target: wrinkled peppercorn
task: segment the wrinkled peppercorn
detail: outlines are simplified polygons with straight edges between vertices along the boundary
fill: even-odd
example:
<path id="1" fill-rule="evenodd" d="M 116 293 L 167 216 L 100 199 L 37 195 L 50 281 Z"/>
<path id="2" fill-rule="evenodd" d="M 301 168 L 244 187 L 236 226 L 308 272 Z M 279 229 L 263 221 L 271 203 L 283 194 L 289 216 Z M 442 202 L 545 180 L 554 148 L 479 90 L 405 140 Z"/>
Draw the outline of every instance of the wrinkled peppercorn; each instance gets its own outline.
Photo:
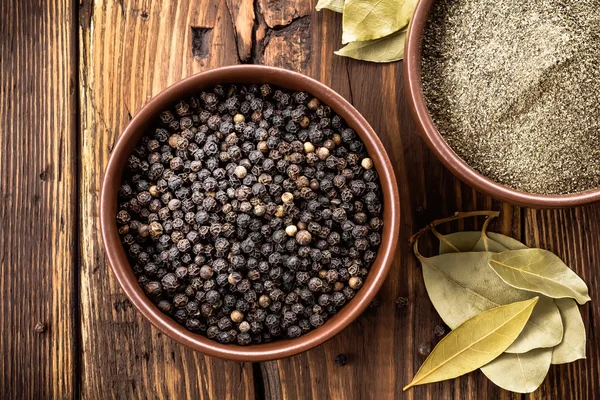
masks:
<path id="1" fill-rule="evenodd" d="M 399 309 L 405 308 L 409 303 L 409 299 L 405 297 L 399 297 L 396 301 L 396 307 Z"/>
<path id="2" fill-rule="evenodd" d="M 312 237 L 311 233 L 305 230 L 304 230 L 297 232 L 295 237 L 298 244 L 299 244 L 303 246 L 309 245 L 312 239 Z"/>
<path id="3" fill-rule="evenodd" d="M 344 366 L 347 364 L 347 357 L 343 354 L 338 354 L 335 359 L 335 365 L 339 367 Z"/>
<path id="4" fill-rule="evenodd" d="M 441 337 L 445 335 L 446 331 L 445 327 L 442 325 L 437 325 L 434 329 L 434 333 L 436 336 Z"/>
<path id="5" fill-rule="evenodd" d="M 222 85 L 181 101 L 159 115 L 157 126 L 149 130 L 129 157 L 119 191 L 117 221 L 119 233 L 140 285 L 161 310 L 190 330 L 222 343 L 252 344 L 299 336 L 321 326 L 360 290 L 370 267 L 375 260 L 383 229 L 381 192 L 377 173 L 357 134 L 331 109 L 305 92 L 291 92 L 266 85 L 258 86 Z"/>
<path id="6" fill-rule="evenodd" d="M 428 343 L 421 343 L 420 345 L 419 343 L 418 350 L 419 354 L 423 356 L 428 356 L 431 352 L 431 345 Z"/>
<path id="7" fill-rule="evenodd" d="M 38 322 L 34 327 L 34 331 L 39 334 L 44 333 L 46 330 L 46 324 L 42 323 L 43 322 Z"/>

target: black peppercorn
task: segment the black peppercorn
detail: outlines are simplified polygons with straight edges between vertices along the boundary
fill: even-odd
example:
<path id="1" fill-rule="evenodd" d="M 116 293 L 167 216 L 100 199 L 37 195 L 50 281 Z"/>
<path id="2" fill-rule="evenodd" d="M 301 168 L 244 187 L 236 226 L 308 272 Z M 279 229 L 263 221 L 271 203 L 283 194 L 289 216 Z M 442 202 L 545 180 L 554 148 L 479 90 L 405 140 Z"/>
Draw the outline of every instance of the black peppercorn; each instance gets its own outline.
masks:
<path id="1" fill-rule="evenodd" d="M 224 332 L 220 332 L 216 337 L 217 341 L 218 341 L 223 344 L 227 344 L 231 342 L 233 339 L 233 337 L 230 332 L 226 331 L 222 331 Z"/>
<path id="2" fill-rule="evenodd" d="M 188 316 L 187 311 L 184 309 L 178 309 L 173 315 L 176 321 L 180 323 L 184 323 L 186 320 Z"/>
<path id="3" fill-rule="evenodd" d="M 168 291 L 172 292 L 178 289 L 179 287 L 179 283 L 177 278 L 175 274 L 171 273 L 167 273 L 161 280 L 163 290 L 164 289 Z"/>
<path id="4" fill-rule="evenodd" d="M 308 283 L 308 289 L 313 292 L 317 292 L 322 290 L 323 286 L 323 284 L 322 280 L 316 277 L 314 277 L 310 279 Z"/>
<path id="5" fill-rule="evenodd" d="M 158 282 L 152 281 L 147 284 L 146 283 L 145 289 L 146 293 L 150 296 L 155 296 L 153 297 L 159 296 L 162 292 L 161 284 Z"/>
<path id="6" fill-rule="evenodd" d="M 310 324 L 314 327 L 317 328 L 323 325 L 325 321 L 325 320 L 321 314 L 317 313 L 310 315 L 309 320 Z"/>
<path id="7" fill-rule="evenodd" d="M 286 333 L 289 338 L 296 338 L 302 335 L 302 331 L 300 327 L 296 325 L 293 325 L 288 328 Z"/>
<path id="8" fill-rule="evenodd" d="M 336 366 L 341 367 L 346 365 L 347 363 L 347 357 L 343 354 L 338 354 L 336 357 L 334 362 Z"/>
<path id="9" fill-rule="evenodd" d="M 419 354 L 423 356 L 428 356 L 431 352 L 431 345 L 428 343 L 421 343 L 420 345 L 419 343 L 418 350 Z"/>
<path id="10" fill-rule="evenodd" d="M 178 293 L 173 298 L 173 302 L 174 306 L 178 308 L 182 308 L 186 306 L 188 302 L 188 296 L 184 295 L 186 294 Z"/>
<path id="11" fill-rule="evenodd" d="M 343 293 L 337 291 L 332 294 L 331 298 L 333 305 L 337 306 L 335 307 L 340 307 L 344 305 L 346 301 L 346 298 Z"/>
<path id="12" fill-rule="evenodd" d="M 166 300 L 160 300 L 157 304 L 158 308 L 163 312 L 165 313 L 169 313 L 172 309 L 172 306 L 170 302 Z"/>
<path id="13" fill-rule="evenodd" d="M 211 290 L 206 293 L 206 297 L 205 298 L 207 303 L 211 304 L 215 304 L 220 300 L 220 296 L 218 292 L 215 290 Z"/>
<path id="14" fill-rule="evenodd" d="M 434 334 L 439 337 L 441 337 L 445 335 L 446 331 L 445 327 L 442 325 L 437 325 L 434 330 Z"/>
<path id="15" fill-rule="evenodd" d="M 206 318 L 210 317 L 213 314 L 214 310 L 212 306 L 207 302 L 201 304 L 200 309 L 201 315 Z"/>
<path id="16" fill-rule="evenodd" d="M 409 299 L 405 297 L 399 297 L 396 301 L 396 307 L 400 309 L 405 307 L 408 306 L 409 302 Z"/>
<path id="17" fill-rule="evenodd" d="M 304 230 L 300 230 L 302 231 L 297 232 L 296 236 L 295 236 L 297 243 L 303 246 L 309 245 L 312 240 L 312 236 L 310 232 Z"/>

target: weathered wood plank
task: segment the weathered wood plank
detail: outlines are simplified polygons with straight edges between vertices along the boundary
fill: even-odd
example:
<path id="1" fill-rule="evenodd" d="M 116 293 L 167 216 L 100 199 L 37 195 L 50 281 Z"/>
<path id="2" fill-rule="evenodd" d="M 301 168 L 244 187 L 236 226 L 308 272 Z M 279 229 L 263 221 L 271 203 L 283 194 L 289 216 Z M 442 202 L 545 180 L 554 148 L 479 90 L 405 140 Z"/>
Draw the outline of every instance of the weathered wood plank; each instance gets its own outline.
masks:
<path id="1" fill-rule="evenodd" d="M 245 62 L 249 60 L 252 55 L 253 45 L 254 25 L 256 20 L 253 0 L 227 0 L 226 2 L 227 6 L 235 32 L 238 56 L 241 62 Z"/>
<path id="2" fill-rule="evenodd" d="M 311 4 L 311 1 L 301 0 L 254 0 L 258 2 L 258 6 L 266 24 L 270 28 L 277 28 L 286 26 L 296 19 L 310 14 L 314 8 Z"/>
<path id="3" fill-rule="evenodd" d="M 0 2 L 0 186 L 2 193 L 0 204 L 0 325 L 0 397 L 10 399 L 70 398 L 76 389 L 74 311 L 73 292 L 77 257 L 76 238 L 76 132 L 75 57 L 76 41 L 71 0 L 8 0 Z M 34 328 L 39 322 L 45 325 L 44 333 L 37 333 Z"/>
<path id="4" fill-rule="evenodd" d="M 150 98 L 169 85 L 193 73 L 212 67 L 237 63 L 236 41 L 231 17 L 225 1 L 134 1 L 102 0 L 83 2 L 80 16 L 81 137 L 81 254 L 82 386 L 82 398 L 163 399 L 248 399 L 254 397 L 252 365 L 216 360 L 186 349 L 158 332 L 134 310 L 117 283 L 106 261 L 99 231 L 98 202 L 103 173 L 115 141 L 132 117 Z"/>

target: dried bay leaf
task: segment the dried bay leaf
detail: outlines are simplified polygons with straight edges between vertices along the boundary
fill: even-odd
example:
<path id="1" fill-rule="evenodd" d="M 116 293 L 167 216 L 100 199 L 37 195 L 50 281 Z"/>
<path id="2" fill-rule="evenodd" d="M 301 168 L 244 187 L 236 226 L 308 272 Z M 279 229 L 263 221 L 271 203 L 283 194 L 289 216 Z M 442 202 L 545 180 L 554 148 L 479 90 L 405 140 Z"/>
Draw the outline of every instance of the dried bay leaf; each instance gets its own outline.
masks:
<path id="1" fill-rule="evenodd" d="M 436 234 L 436 237 L 440 240 L 439 250 L 439 254 L 466 252 L 472 251 L 473 248 L 481 238 L 481 232 L 477 231 L 465 231 L 461 232 L 457 232 L 446 235 Z"/>
<path id="2" fill-rule="evenodd" d="M 514 287 L 539 293 L 554 298 L 574 298 L 578 303 L 583 304 L 591 300 L 588 294 L 588 289 L 584 281 L 557 256 L 551 252 L 541 249 L 522 249 L 493 254 L 489 264 L 502 280 Z"/>
<path id="3" fill-rule="evenodd" d="M 480 238 L 476 245 L 474 246 L 472 251 L 479 252 L 489 252 L 496 253 L 503 252 L 509 250 L 505 246 L 493 240 L 488 237 L 480 237 Z"/>
<path id="4" fill-rule="evenodd" d="M 328 9 L 335 12 L 342 13 L 344 8 L 344 0 L 319 0 L 315 8 L 318 11 L 322 10 L 323 8 Z"/>
<path id="5" fill-rule="evenodd" d="M 548 373 L 551 362 L 553 350 L 552 348 L 539 348 L 520 354 L 515 354 L 505 353 L 500 356 L 481 368 L 481 370 L 493 383 L 502 388 L 513 392 L 522 393 L 530 393 L 536 390 L 542 383 Z"/>
<path id="6" fill-rule="evenodd" d="M 585 327 L 577 303 L 572 299 L 556 299 L 555 303 L 558 307 L 563 325 L 563 338 L 560 344 L 552 348 L 551 363 L 556 364 L 567 363 L 586 358 L 586 336 Z M 516 386 L 502 385 L 502 376 L 510 376 L 509 382 L 531 382 L 535 382 L 533 371 L 539 371 L 539 369 L 532 370 L 536 362 L 545 364 L 547 356 L 544 352 L 549 349 L 540 349 L 524 353 L 528 356 L 525 363 L 521 358 L 522 367 L 532 379 L 516 378 L 507 373 L 499 373 L 496 368 L 487 368 L 482 370 L 490 380 L 505 389 L 525 393 L 526 391 L 515 390 Z M 487 236 L 493 241 L 509 250 L 527 249 L 527 246 L 511 237 L 487 231 Z M 514 355 L 506 353 L 501 356 L 490 364 L 495 364 L 500 359 L 512 359 L 511 364 L 514 360 Z M 472 251 L 482 251 L 484 241 L 480 240 Z M 533 354 L 541 354 L 541 357 L 532 357 Z M 539 382 L 543 381 L 545 374 L 540 379 L 538 375 Z M 523 390 L 526 385 L 518 385 Z M 440 254 L 442 249 L 440 245 Z"/>
<path id="7" fill-rule="evenodd" d="M 343 16 L 343 31 L 342 40 L 343 44 L 359 41 L 367 41 L 382 38 L 400 30 L 407 26 L 414 12 L 418 0 L 346 0 L 344 5 Z"/>
<path id="8" fill-rule="evenodd" d="M 451 332 L 440 341 L 418 371 L 410 384 L 406 386 L 404 390 L 416 385 L 436 382 L 457 377 L 484 366 L 504 352 L 520 334 L 530 317 L 538 299 L 535 298 L 498 307 L 481 313 L 466 321 Z"/>
<path id="9" fill-rule="evenodd" d="M 482 372 L 495 384 L 512 392 L 527 393 L 535 391 L 542 383 L 551 365 L 571 362 L 585 357 L 586 336 L 585 329 L 575 298 L 582 303 L 590 300 L 585 283 L 554 254 L 538 249 L 530 249 L 524 244 L 508 236 L 485 232 L 489 222 L 498 214 L 482 213 L 469 213 L 469 215 L 488 215 L 481 232 L 459 232 L 443 236 L 434 228 L 438 225 L 467 215 L 458 213 L 452 217 L 435 221 L 420 231 L 411 239 L 415 253 L 422 263 L 425 282 L 431 300 L 441 317 L 453 329 L 455 325 L 450 321 L 453 317 L 459 322 L 462 314 L 477 314 L 482 306 L 487 307 L 506 296 L 519 298 L 515 290 L 528 298 L 540 293 L 538 302 L 522 332 L 507 350 L 489 363 L 481 367 Z M 418 238 L 429 230 L 440 239 L 440 256 L 426 259 L 418 252 Z M 529 258 L 519 264 L 509 257 L 506 265 L 502 265 L 503 255 L 519 253 L 531 253 Z M 498 269 L 506 269 L 520 275 L 521 285 L 510 283 L 511 276 L 504 276 L 491 265 L 496 263 Z M 488 268 L 482 268 L 481 261 L 489 258 Z M 571 289 L 570 296 L 557 296 L 557 294 Z M 564 281 L 572 282 L 574 288 L 569 288 Z M 409 387 L 423 382 L 423 378 L 418 382 L 412 382 Z M 448 260 L 452 260 L 456 264 L 448 266 Z M 490 271 L 496 274 L 496 278 L 489 276 Z M 525 281 L 532 275 L 534 279 L 529 282 Z M 494 290 L 499 288 L 506 293 L 500 293 Z M 545 262 L 548 268 L 538 265 Z M 533 317 L 539 311 L 538 320 Z M 547 343 L 549 338 L 555 343 Z M 444 263 L 443 255 L 448 257 Z"/>
<path id="10" fill-rule="evenodd" d="M 427 258 L 420 257 L 423 268 L 423 276 L 428 294 L 439 315 L 450 328 L 454 329 L 470 318 L 482 312 L 498 306 L 529 299 L 537 295 L 533 293 L 514 288 L 502 281 L 488 265 L 493 254 L 485 252 L 468 252 L 462 253 L 443 254 L 435 257 Z M 530 319 L 520 337 L 506 351 L 513 353 L 523 353 L 535 348 L 546 347 L 553 347 L 561 342 L 563 334 L 561 316 L 553 300 L 541 295 Z"/>
<path id="11" fill-rule="evenodd" d="M 383 38 L 367 41 L 360 41 L 348 43 L 347 45 L 339 50 L 334 52 L 336 55 L 348 57 L 360 60 L 382 63 L 397 61 L 403 59 L 404 55 L 404 48 L 407 31 L 404 29 Z"/>
<path id="12" fill-rule="evenodd" d="M 528 249 L 528 246 L 517 240 L 509 236 L 493 232 L 487 232 L 487 235 L 490 239 L 503 246 L 508 250 Z"/>
<path id="13" fill-rule="evenodd" d="M 473 248 L 473 251 L 479 251 L 502 252 L 509 250 L 516 250 L 525 248 L 529 248 L 519 241 L 508 236 L 492 232 L 488 232 L 484 229 L 481 234 L 481 238 Z"/>
<path id="14" fill-rule="evenodd" d="M 586 358 L 586 336 L 585 327 L 577 303 L 572 299 L 556 299 L 555 302 L 560 311 L 564 328 L 564 334 L 562 342 L 553 349 L 551 364 L 562 364 L 572 362 L 576 360 Z"/>

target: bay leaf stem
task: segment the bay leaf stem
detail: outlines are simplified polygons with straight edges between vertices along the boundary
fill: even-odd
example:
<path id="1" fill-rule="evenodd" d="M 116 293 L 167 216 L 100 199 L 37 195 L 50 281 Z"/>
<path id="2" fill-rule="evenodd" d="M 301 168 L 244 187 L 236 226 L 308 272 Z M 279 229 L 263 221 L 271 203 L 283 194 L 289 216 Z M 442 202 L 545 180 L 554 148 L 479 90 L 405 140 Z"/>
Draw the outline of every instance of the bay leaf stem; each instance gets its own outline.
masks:
<path id="1" fill-rule="evenodd" d="M 433 228 L 440 225 L 457 220 L 463 219 L 471 217 L 481 216 L 485 216 L 489 218 L 494 218 L 499 216 L 501 212 L 493 211 L 473 211 L 469 212 L 456 212 L 453 216 L 433 221 L 413 235 L 408 242 L 412 245 L 424 234 L 428 232 Z"/>
<path id="2" fill-rule="evenodd" d="M 488 216 L 484 222 L 481 233 L 482 239 L 484 246 L 485 252 L 489 251 L 489 246 L 488 242 L 487 229 L 491 220 L 495 218 L 497 216 Z"/>
<path id="3" fill-rule="evenodd" d="M 431 227 L 431 231 L 440 241 L 445 243 L 451 248 L 457 252 L 461 252 L 458 248 L 441 234 L 435 227 Z"/>

